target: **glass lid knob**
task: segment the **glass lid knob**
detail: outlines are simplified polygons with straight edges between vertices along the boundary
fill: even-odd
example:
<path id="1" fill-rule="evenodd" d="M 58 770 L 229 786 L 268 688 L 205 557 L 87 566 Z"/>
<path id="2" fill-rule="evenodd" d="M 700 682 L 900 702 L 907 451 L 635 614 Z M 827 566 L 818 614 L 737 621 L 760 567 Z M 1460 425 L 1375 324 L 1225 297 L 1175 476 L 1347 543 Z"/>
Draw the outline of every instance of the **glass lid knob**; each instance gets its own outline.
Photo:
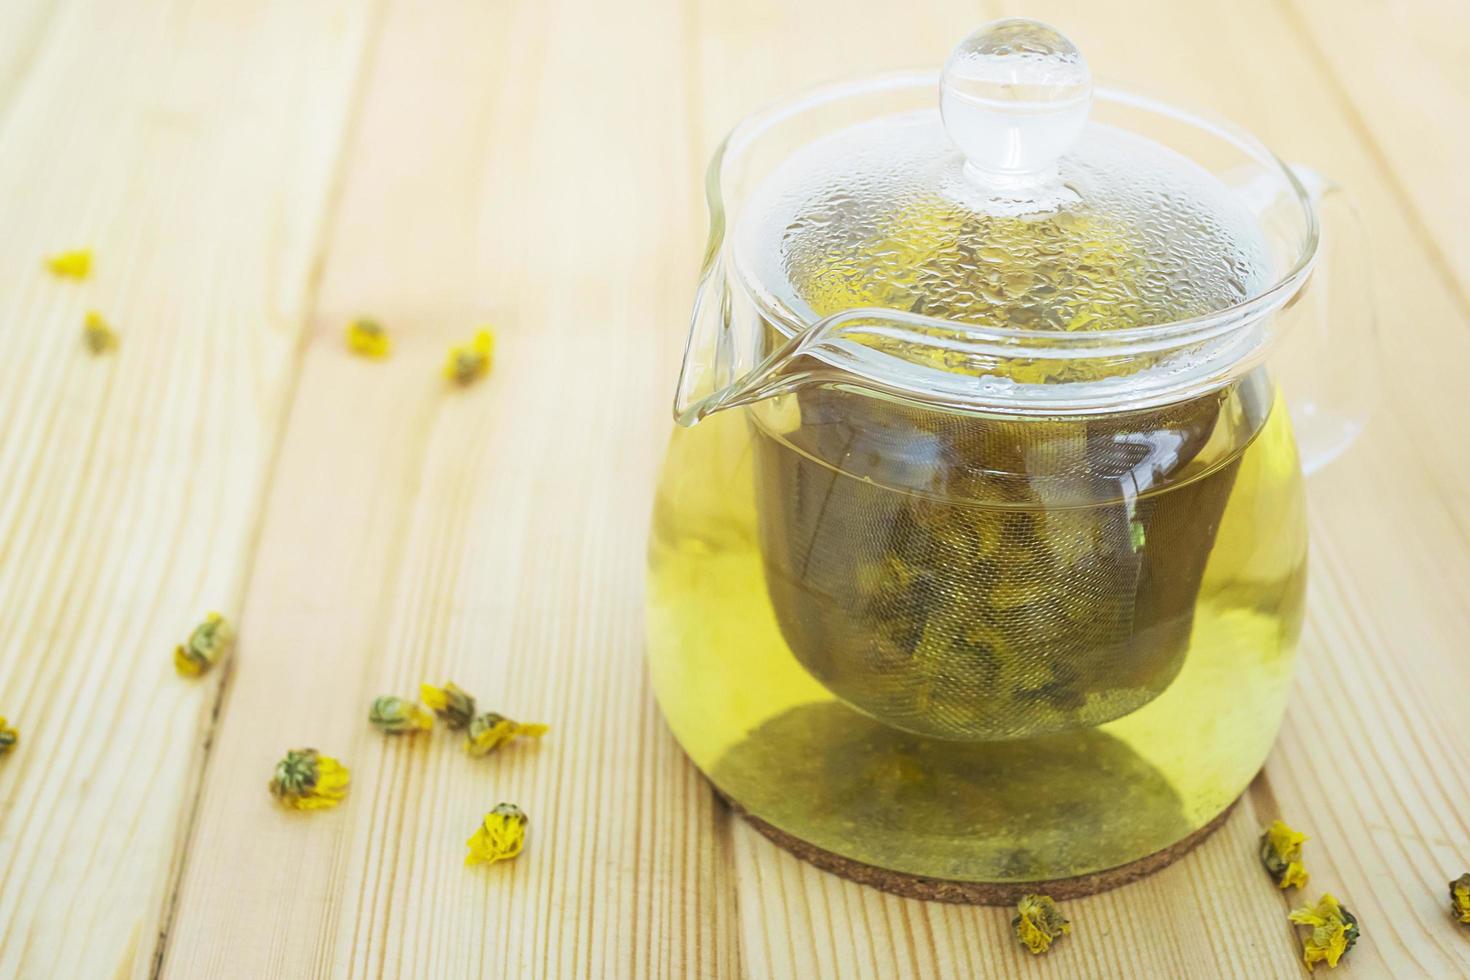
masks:
<path id="1" fill-rule="evenodd" d="M 988 185 L 1016 186 L 1055 180 L 1058 160 L 1079 137 L 1087 119 L 1092 97 L 1091 71 L 1077 46 L 1050 25 L 1027 19 L 1004 19 L 991 22 L 965 38 L 951 53 L 941 74 L 941 113 L 947 135 L 964 152 L 966 172 L 973 181 Z"/>

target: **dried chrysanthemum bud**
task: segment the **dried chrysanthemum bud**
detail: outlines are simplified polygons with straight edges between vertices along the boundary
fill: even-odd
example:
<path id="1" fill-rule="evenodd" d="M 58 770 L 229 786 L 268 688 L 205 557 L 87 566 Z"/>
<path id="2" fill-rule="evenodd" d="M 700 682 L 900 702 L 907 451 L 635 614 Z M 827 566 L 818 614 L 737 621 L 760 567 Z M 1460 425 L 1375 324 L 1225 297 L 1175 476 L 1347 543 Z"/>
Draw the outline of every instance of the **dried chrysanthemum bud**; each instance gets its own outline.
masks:
<path id="1" fill-rule="evenodd" d="M 359 318 L 351 321 L 346 327 L 345 336 L 347 347 L 355 353 L 371 358 L 380 359 L 388 356 L 391 351 L 391 340 L 386 329 L 379 321 L 369 318 Z"/>
<path id="2" fill-rule="evenodd" d="M 466 865 L 487 864 L 514 858 L 522 851 L 528 819 L 518 806 L 507 803 L 501 803 L 483 818 L 482 824 L 467 841 L 468 853 L 465 860 Z"/>
<path id="3" fill-rule="evenodd" d="M 349 770 L 333 757 L 321 755 L 313 748 L 289 750 L 282 760 L 278 762 L 269 785 L 270 792 L 284 805 L 299 810 L 312 810 L 334 807 L 345 797 L 350 777 Z"/>
<path id="4" fill-rule="evenodd" d="M 446 682 L 443 688 L 421 683 L 420 693 L 422 701 L 450 728 L 456 730 L 464 729 L 470 724 L 475 712 L 475 699 L 452 682 Z"/>
<path id="5" fill-rule="evenodd" d="M 83 338 L 86 345 L 91 352 L 95 354 L 103 353 L 116 348 L 118 341 L 117 335 L 111 326 L 96 310 L 86 312 L 84 323 Z"/>
<path id="6" fill-rule="evenodd" d="M 1451 901 L 1451 911 L 1460 923 L 1470 923 L 1470 871 L 1449 883 L 1449 889 Z M 2 725 L 4 719 L 0 719 Z"/>
<path id="7" fill-rule="evenodd" d="M 90 272 L 92 254 L 89 249 L 78 249 L 64 252 L 46 257 L 45 263 L 50 272 L 59 277 L 79 279 L 86 279 Z"/>
<path id="8" fill-rule="evenodd" d="M 1325 961 L 1330 968 L 1336 966 L 1343 955 L 1348 952 L 1359 938 L 1360 932 L 1356 918 L 1330 894 L 1324 893 L 1315 906 L 1296 909 L 1288 915 L 1292 923 L 1311 927 L 1312 932 L 1303 939 L 1303 959 L 1309 970 L 1314 969 L 1315 963 Z"/>
<path id="9" fill-rule="evenodd" d="M 174 654 L 174 663 L 176 670 L 181 676 L 196 677 L 205 673 L 215 666 L 228 654 L 234 643 L 235 635 L 232 625 L 217 612 L 211 612 L 202 623 L 193 630 L 187 642 L 176 647 Z"/>
<path id="10" fill-rule="evenodd" d="M 540 737 L 550 729 L 547 725 L 535 723 L 519 723 L 493 712 L 488 712 L 476 716 L 469 725 L 466 741 L 466 750 L 470 755 L 478 757 L 486 755 L 519 736 Z"/>
<path id="11" fill-rule="evenodd" d="M 389 734 L 400 734 L 431 729 L 433 725 L 433 715 L 418 704 L 409 700 L 389 695 L 384 695 L 376 698 L 372 703 L 369 714 L 369 721 L 380 730 Z"/>
<path id="12" fill-rule="evenodd" d="M 447 378 L 461 385 L 467 385 L 488 373 L 492 363 L 494 348 L 494 335 L 486 328 L 477 332 L 470 342 L 452 347 L 447 357 L 444 372 Z"/>
<path id="13" fill-rule="evenodd" d="M 4 716 L 0 716 L 0 755 L 8 754 L 14 750 L 19 740 L 19 733 L 15 728 L 11 727 L 8 721 Z"/>
<path id="14" fill-rule="evenodd" d="M 1052 898 L 1044 895 L 1027 894 L 1022 897 L 1017 906 L 1018 915 L 1011 921 L 1020 941 L 1034 955 L 1046 952 L 1054 940 L 1070 932 L 1070 923 L 1061 913 Z"/>
<path id="15" fill-rule="evenodd" d="M 1302 845 L 1308 838 L 1277 819 L 1262 834 L 1260 840 L 1260 858 L 1265 868 L 1281 889 L 1293 887 L 1304 887 L 1309 878 L 1302 862 Z"/>

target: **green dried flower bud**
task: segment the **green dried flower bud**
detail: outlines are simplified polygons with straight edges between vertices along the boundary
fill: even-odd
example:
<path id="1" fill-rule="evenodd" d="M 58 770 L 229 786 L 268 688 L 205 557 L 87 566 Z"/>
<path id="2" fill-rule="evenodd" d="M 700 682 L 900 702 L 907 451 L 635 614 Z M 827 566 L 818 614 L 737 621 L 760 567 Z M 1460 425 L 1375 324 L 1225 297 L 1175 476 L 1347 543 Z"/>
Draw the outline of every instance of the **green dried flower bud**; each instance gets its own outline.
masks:
<path id="1" fill-rule="evenodd" d="M 523 849 L 528 818 L 520 808 L 511 803 L 500 803 L 484 817 L 481 825 L 467 842 L 469 852 L 465 861 L 466 865 L 485 864 L 515 858 Z"/>
<path id="2" fill-rule="evenodd" d="M 466 740 L 466 751 L 473 756 L 485 756 L 519 736 L 539 738 L 549 730 L 547 725 L 535 723 L 519 723 L 494 712 L 486 712 L 475 717 L 468 728 Z"/>
<path id="3" fill-rule="evenodd" d="M 1352 949 L 1361 934 L 1357 918 L 1330 894 L 1324 893 L 1316 905 L 1293 910 L 1288 917 L 1293 924 L 1308 926 L 1312 931 L 1303 938 L 1303 961 L 1310 971 L 1316 962 L 1326 962 L 1329 968 L 1337 967 L 1340 958 Z"/>
<path id="4" fill-rule="evenodd" d="M 422 701 L 451 729 L 458 730 L 466 728 L 474 717 L 476 704 L 475 699 L 452 682 L 447 682 L 442 688 L 427 684 L 421 684 L 420 693 Z"/>
<path id="5" fill-rule="evenodd" d="M 270 791 L 274 796 L 281 798 L 291 795 L 304 795 L 314 787 L 318 777 L 317 750 L 309 749 L 290 749 L 283 759 L 277 763 L 270 785 Z"/>
<path id="6" fill-rule="evenodd" d="M 1277 819 L 1261 834 L 1259 854 L 1263 865 L 1280 888 L 1304 887 L 1309 879 L 1302 860 L 1302 845 L 1308 838 Z"/>
<path id="7" fill-rule="evenodd" d="M 373 700 L 369 714 L 369 721 L 380 730 L 389 734 L 402 734 L 431 729 L 433 725 L 433 715 L 418 704 L 409 700 L 390 695 L 383 695 Z"/>
<path id="8" fill-rule="evenodd" d="M 1460 876 L 1449 883 L 1452 913 L 1459 922 L 1470 924 L 1470 872 Z"/>
<path id="9" fill-rule="evenodd" d="M 314 810 L 334 807 L 345 797 L 350 779 L 349 771 L 334 757 L 319 754 L 314 748 L 291 749 L 277 765 L 269 785 L 270 792 L 282 805 L 299 810 Z"/>
<path id="10" fill-rule="evenodd" d="M 1047 951 L 1054 940 L 1070 932 L 1070 924 L 1049 896 L 1030 894 L 1022 897 L 1017 906 L 1018 915 L 1011 921 L 1019 939 L 1034 956 Z"/>
<path id="11" fill-rule="evenodd" d="M 182 676 L 197 677 L 207 672 L 223 659 L 233 646 L 235 635 L 232 625 L 217 612 L 212 612 L 192 632 L 186 644 L 177 646 L 173 657 L 176 670 Z"/>

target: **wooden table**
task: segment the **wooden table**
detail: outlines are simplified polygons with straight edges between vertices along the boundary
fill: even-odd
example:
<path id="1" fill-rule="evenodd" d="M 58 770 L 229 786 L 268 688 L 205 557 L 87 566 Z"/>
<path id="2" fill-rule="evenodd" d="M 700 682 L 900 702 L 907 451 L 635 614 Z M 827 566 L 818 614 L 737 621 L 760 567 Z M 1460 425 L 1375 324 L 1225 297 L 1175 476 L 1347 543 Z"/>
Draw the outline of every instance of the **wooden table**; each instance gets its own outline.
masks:
<path id="1" fill-rule="evenodd" d="M 1470 866 L 1470 473 L 1465 372 L 1470 363 L 1469 7 L 1454 0 L 1216 0 L 1112 4 L 737 0 L 5 0 L 0 17 L 0 707 L 23 730 L 20 750 L 0 762 L 0 975 L 30 977 L 582 976 L 1301 976 L 1286 900 L 1266 883 L 1252 855 L 1259 826 L 1278 814 L 1308 832 L 1312 890 L 1331 889 L 1359 914 L 1366 934 L 1341 976 L 1470 976 L 1470 934 L 1446 916 L 1445 880 Z M 1375 243 L 1382 326 L 1378 416 L 1353 453 L 1310 481 L 1314 551 L 1309 620 L 1292 709 L 1267 768 L 1224 829 L 1186 859 L 1143 883 L 1068 905 L 1076 933 L 1041 959 L 1018 950 L 1004 910 L 902 901 L 811 869 L 770 844 L 718 804 L 661 724 L 642 663 L 641 574 L 650 501 L 703 234 L 702 166 L 722 133 L 745 112 L 810 83 L 872 69 L 939 64 L 953 43 L 988 17 L 1025 12 L 1065 26 L 1102 77 L 1212 110 L 1249 126 L 1286 157 L 1325 168 L 1356 192 Z M 385 740 L 363 718 L 372 696 L 447 677 L 555 727 L 543 745 L 472 763 L 441 739 Z M 274 808 L 264 788 L 273 763 L 288 745 L 316 745 L 352 766 L 352 794 L 339 810 L 303 817 Z M 533 817 L 529 850 L 513 865 L 465 869 L 462 843 L 483 811 L 501 799 L 518 801 Z M 206 609 L 239 619 L 243 638 L 231 668 L 191 683 L 174 675 L 169 652 Z M 446 348 L 485 322 L 499 331 L 498 366 L 486 384 L 452 391 L 438 373 Z M 398 347 L 386 363 L 347 355 L 342 325 L 361 311 L 390 324 Z M 96 274 L 82 284 L 47 277 L 41 255 L 81 244 L 96 249 Z M 123 341 L 114 356 L 89 357 L 78 332 L 90 307 L 114 320 Z"/>

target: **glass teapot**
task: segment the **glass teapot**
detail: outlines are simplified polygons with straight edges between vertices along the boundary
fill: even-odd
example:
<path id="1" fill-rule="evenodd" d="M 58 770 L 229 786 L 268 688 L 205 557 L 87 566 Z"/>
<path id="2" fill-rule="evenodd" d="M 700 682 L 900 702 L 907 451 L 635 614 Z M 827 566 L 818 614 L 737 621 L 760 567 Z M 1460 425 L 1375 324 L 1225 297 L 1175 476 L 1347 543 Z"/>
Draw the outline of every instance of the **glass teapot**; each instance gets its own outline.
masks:
<path id="1" fill-rule="evenodd" d="M 676 428 L 659 486 L 650 550 L 647 639 L 654 690 L 678 742 L 724 796 L 770 835 L 817 863 L 897 891 L 929 897 L 1004 901 L 1035 883 L 1074 879 L 1074 891 L 1105 887 L 1177 853 L 1213 827 L 1262 765 L 1281 721 L 1302 614 L 1307 550 L 1302 474 L 1343 452 L 1365 421 L 1360 376 L 1373 324 L 1362 236 L 1341 196 L 1237 130 L 1128 93 L 1094 88 L 1085 58 L 1058 30 L 1030 20 L 1002 20 L 985 26 L 955 48 L 941 74 L 886 75 L 823 89 L 756 114 L 732 131 L 708 170 L 711 233 L 675 403 Z M 1347 241 L 1327 263 L 1323 218 Z"/>

